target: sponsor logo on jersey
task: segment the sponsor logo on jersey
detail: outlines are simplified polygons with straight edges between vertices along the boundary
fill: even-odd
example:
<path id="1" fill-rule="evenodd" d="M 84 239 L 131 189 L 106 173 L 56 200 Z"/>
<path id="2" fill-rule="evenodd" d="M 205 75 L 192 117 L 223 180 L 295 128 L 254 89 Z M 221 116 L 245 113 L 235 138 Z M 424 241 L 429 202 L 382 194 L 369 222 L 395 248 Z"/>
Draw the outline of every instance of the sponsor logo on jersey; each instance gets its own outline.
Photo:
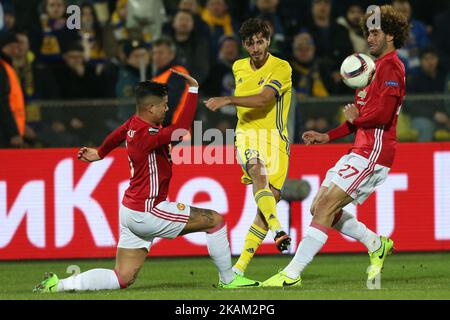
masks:
<path id="1" fill-rule="evenodd" d="M 159 128 L 150 127 L 148 130 L 149 134 L 153 135 L 158 133 L 159 132 Z"/>

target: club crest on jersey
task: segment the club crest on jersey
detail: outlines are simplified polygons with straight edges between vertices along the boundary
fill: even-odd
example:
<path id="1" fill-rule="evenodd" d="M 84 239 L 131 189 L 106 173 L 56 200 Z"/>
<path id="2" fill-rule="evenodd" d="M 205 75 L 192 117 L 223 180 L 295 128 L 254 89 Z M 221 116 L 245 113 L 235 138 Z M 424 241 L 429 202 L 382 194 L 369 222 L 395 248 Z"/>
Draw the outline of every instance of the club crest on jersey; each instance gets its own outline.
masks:
<path id="1" fill-rule="evenodd" d="M 396 81 L 391 80 L 389 81 L 385 81 L 385 86 L 398 87 L 399 85 L 400 84 Z"/>
<path id="2" fill-rule="evenodd" d="M 148 130 L 149 134 L 153 135 L 158 133 L 159 132 L 159 128 L 150 127 Z"/>
<path id="3" fill-rule="evenodd" d="M 177 206 L 178 210 L 182 211 L 185 210 L 185 205 L 181 203 L 178 203 Z"/>

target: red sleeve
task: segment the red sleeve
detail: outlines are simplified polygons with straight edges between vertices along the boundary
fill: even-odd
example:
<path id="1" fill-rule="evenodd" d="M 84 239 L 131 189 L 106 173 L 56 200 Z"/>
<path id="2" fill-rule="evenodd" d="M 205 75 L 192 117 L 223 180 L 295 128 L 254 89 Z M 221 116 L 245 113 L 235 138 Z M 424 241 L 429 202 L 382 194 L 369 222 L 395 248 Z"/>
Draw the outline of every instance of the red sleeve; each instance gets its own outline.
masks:
<path id="1" fill-rule="evenodd" d="M 102 144 L 97 150 L 100 157 L 102 159 L 113 150 L 122 144 L 126 137 L 127 132 L 129 123 L 131 118 L 128 120 L 108 135 L 105 139 Z"/>
<path id="2" fill-rule="evenodd" d="M 396 109 L 398 102 L 398 97 L 389 95 L 386 95 L 377 100 L 377 105 L 374 106 L 369 110 L 361 115 L 353 121 L 353 124 L 358 127 L 362 127 L 366 128 L 370 127 L 374 127 L 387 124 L 391 121 Z"/>
<path id="3" fill-rule="evenodd" d="M 185 104 L 176 122 L 166 127 L 159 130 L 159 132 L 153 135 L 149 135 L 145 140 L 142 147 L 147 152 L 148 152 L 162 145 L 167 145 L 171 143 L 171 141 L 180 141 L 183 136 L 188 133 L 194 119 L 196 111 L 198 95 L 198 88 L 190 87 Z M 178 129 L 184 129 L 184 134 L 176 135 L 172 138 L 173 132 Z"/>
<path id="4" fill-rule="evenodd" d="M 386 63 L 376 76 L 377 85 L 376 90 L 376 95 L 371 99 L 371 103 L 366 105 L 359 117 L 354 120 L 353 124 L 357 126 L 366 128 L 389 124 L 397 108 L 399 100 L 402 95 L 402 89 L 404 86 L 404 76 L 401 70 L 399 70 L 398 66 L 393 63 Z"/>
<path id="5" fill-rule="evenodd" d="M 346 136 L 356 131 L 356 127 L 352 124 L 350 122 L 346 121 L 346 122 L 342 124 L 338 127 L 331 130 L 327 133 L 331 142 L 335 140 Z"/>

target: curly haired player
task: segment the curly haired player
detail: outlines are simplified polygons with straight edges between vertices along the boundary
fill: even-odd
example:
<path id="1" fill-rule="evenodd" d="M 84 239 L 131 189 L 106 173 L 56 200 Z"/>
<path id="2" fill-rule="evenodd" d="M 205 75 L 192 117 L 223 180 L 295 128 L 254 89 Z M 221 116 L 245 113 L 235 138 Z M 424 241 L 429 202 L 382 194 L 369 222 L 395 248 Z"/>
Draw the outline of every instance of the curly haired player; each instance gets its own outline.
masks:
<path id="1" fill-rule="evenodd" d="M 285 269 L 265 281 L 262 285 L 271 287 L 300 286 L 302 272 L 327 241 L 329 228 L 333 228 L 338 231 L 361 242 L 369 249 L 370 265 L 368 272 L 368 280 L 372 281 L 381 272 L 386 256 L 393 251 L 393 241 L 386 237 L 377 235 L 354 217 L 342 209 L 349 203 L 363 203 L 374 190 L 378 186 L 385 181 L 394 159 L 396 144 L 396 124 L 405 93 L 405 69 L 395 50 L 403 46 L 409 31 L 408 21 L 405 17 L 394 10 L 391 5 L 380 6 L 380 27 L 370 27 L 367 22 L 371 14 L 366 14 L 362 20 L 362 27 L 367 39 L 371 55 L 376 57 L 376 74 L 372 82 L 365 88 L 356 90 L 354 104 L 349 104 L 344 107 L 344 114 L 347 121 L 340 126 L 326 133 L 308 131 L 303 134 L 303 139 L 306 145 L 321 144 L 355 133 L 355 141 L 348 154 L 344 155 L 328 172 L 312 204 L 311 211 L 313 218 L 310 226 L 305 233 L 294 257 Z"/>

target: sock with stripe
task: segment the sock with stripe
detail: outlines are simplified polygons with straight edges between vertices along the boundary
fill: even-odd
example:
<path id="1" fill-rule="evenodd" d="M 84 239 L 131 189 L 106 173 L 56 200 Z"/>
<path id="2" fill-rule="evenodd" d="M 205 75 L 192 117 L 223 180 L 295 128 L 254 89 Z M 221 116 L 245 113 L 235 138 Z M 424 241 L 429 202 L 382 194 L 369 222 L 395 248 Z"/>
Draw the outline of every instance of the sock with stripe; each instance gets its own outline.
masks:
<path id="1" fill-rule="evenodd" d="M 58 284 L 57 291 L 76 291 L 99 290 L 113 290 L 123 288 L 126 286 L 123 283 L 121 286 L 119 278 L 114 270 L 108 269 L 93 269 L 70 277 L 65 279 L 61 279 Z"/>
<path id="2" fill-rule="evenodd" d="M 265 218 L 265 219 L 269 226 L 269 229 L 275 234 L 282 229 L 281 225 L 277 217 L 276 206 L 276 201 L 274 196 L 270 189 L 267 188 L 259 190 L 254 194 L 254 198 L 257 205 L 259 209 Z"/>
<path id="3" fill-rule="evenodd" d="M 353 215 L 349 213 L 342 209 L 342 214 L 340 218 L 333 226 L 334 229 L 354 239 L 359 241 L 365 245 L 370 252 L 376 251 L 381 247 L 381 243 L 380 236 L 375 233 L 369 229 L 362 223 L 357 220 Z M 338 217 L 338 215 L 335 216 Z"/>
<path id="4" fill-rule="evenodd" d="M 243 250 L 238 260 L 233 268 L 234 272 L 235 272 L 243 276 L 249 263 L 252 259 L 257 250 L 262 243 L 266 236 L 268 232 L 268 230 L 263 229 L 256 225 L 257 224 L 252 224 L 246 236 Z"/>
<path id="5" fill-rule="evenodd" d="M 218 230 L 211 233 L 206 233 L 206 236 L 208 252 L 219 272 L 219 277 L 222 282 L 226 284 L 230 283 L 235 277 L 235 275 L 232 269 L 231 252 L 228 239 L 227 228 L 226 224 Z"/>
<path id="6" fill-rule="evenodd" d="M 297 249 L 295 256 L 284 270 L 289 278 L 295 279 L 300 276 L 301 273 L 306 267 L 313 259 L 315 255 L 319 252 L 328 239 L 328 228 L 319 224 L 312 222 L 310 226 L 307 230 L 304 237 L 300 243 Z"/>

